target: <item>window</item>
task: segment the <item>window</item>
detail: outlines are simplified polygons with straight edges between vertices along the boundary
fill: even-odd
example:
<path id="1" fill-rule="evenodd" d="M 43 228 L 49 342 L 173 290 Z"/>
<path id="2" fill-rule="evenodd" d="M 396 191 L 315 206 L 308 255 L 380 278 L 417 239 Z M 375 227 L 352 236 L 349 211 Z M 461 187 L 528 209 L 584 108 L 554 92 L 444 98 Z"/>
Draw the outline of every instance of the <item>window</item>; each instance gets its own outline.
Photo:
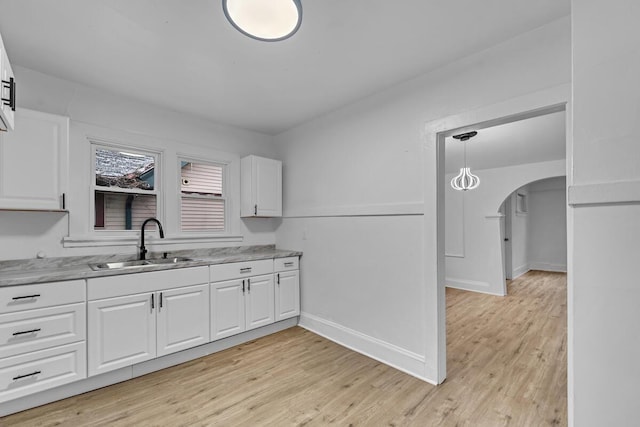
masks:
<path id="1" fill-rule="evenodd" d="M 180 160 L 180 167 L 181 180 L 180 187 L 181 208 L 180 215 L 182 231 L 199 231 L 222 232 L 226 229 L 225 218 L 226 204 L 224 194 L 224 186 L 225 166 L 221 164 L 208 163 Z"/>
<path id="2" fill-rule="evenodd" d="M 527 194 L 517 193 L 516 196 L 516 213 L 521 214 L 526 214 L 527 212 Z"/>
<path id="3" fill-rule="evenodd" d="M 131 150 L 121 151 L 115 148 L 93 145 L 95 177 L 93 185 L 95 219 L 94 230 L 106 230 L 111 231 L 139 229 L 146 218 L 157 216 L 158 197 L 157 184 L 158 180 L 157 160 L 158 154 Z"/>

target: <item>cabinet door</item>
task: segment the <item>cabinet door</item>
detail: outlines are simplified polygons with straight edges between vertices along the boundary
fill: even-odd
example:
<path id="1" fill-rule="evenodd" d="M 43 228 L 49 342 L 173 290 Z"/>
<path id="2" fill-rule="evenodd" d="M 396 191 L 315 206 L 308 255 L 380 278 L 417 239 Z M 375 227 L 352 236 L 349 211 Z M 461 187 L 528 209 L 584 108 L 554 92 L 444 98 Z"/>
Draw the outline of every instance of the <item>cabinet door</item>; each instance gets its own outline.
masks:
<path id="1" fill-rule="evenodd" d="M 9 209 L 63 209 L 62 194 L 66 188 L 68 144 L 68 118 L 20 109 L 16 113 L 16 130 L 0 135 L 0 208 Z"/>
<path id="2" fill-rule="evenodd" d="M 268 275 L 256 276 L 247 279 L 247 291 L 245 295 L 246 321 L 246 330 L 252 329 L 273 323 L 275 319 L 274 294 L 274 278 L 272 273 Z"/>
<path id="3" fill-rule="evenodd" d="M 276 273 L 275 300 L 275 311 L 276 321 L 283 320 L 292 317 L 298 316 L 300 313 L 300 298 L 299 275 L 299 270 L 289 271 Z"/>
<path id="4" fill-rule="evenodd" d="M 210 325 L 209 312 L 209 284 L 193 286 L 165 291 L 158 293 L 157 322 L 157 355 L 161 356 L 189 348 L 209 342 L 209 329 Z"/>
<path id="5" fill-rule="evenodd" d="M 259 157 L 255 157 L 254 171 L 256 194 L 257 216 L 274 217 L 278 217 L 282 215 L 282 165 L 280 161 Z"/>
<path id="6" fill-rule="evenodd" d="M 250 155 L 241 159 L 241 217 L 277 217 L 282 216 L 282 163 L 277 160 Z"/>
<path id="7" fill-rule="evenodd" d="M 88 302 L 88 353 L 89 375 L 95 375 L 148 360 L 154 358 L 156 353 L 156 315 L 153 307 L 157 303 L 155 294 L 148 293 L 93 301 Z"/>
<path id="8" fill-rule="evenodd" d="M 234 280 L 212 283 L 210 288 L 211 294 L 211 341 L 216 340 L 243 332 L 245 329 L 245 308 L 244 299 L 246 279 L 237 279 Z"/>

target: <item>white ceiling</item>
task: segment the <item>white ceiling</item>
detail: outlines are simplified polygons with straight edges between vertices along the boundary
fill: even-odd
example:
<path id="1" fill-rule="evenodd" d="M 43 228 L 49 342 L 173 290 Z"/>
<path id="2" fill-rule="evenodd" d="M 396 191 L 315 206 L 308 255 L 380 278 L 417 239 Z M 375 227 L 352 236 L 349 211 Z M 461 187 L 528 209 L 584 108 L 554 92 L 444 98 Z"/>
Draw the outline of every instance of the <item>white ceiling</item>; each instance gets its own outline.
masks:
<path id="1" fill-rule="evenodd" d="M 474 170 L 487 169 L 522 164 L 564 159 L 566 154 L 565 111 L 554 113 L 479 130 L 477 135 L 467 141 L 467 166 Z M 445 141 L 445 173 L 456 173 L 463 165 L 463 143 L 449 136 Z"/>
<path id="2" fill-rule="evenodd" d="M 373 93 L 567 15 L 570 11 L 570 0 L 303 0 L 303 25 L 293 38 L 277 43 L 260 42 L 243 36 L 225 20 L 219 0 L 0 0 L 0 30 L 12 62 L 27 68 L 227 124 L 271 134 L 275 134 Z"/>

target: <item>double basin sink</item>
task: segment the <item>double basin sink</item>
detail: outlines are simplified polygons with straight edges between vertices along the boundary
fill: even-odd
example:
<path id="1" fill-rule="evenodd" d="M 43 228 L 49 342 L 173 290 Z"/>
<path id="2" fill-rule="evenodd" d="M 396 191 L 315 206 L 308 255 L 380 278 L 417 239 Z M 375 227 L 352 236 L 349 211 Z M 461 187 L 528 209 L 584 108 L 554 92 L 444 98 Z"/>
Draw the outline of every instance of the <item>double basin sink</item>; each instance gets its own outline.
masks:
<path id="1" fill-rule="evenodd" d="M 92 270 L 97 271 L 123 269 L 145 266 L 160 265 L 166 265 L 168 264 L 172 265 L 195 261 L 195 259 L 183 257 L 174 257 L 172 258 L 160 258 L 144 260 L 137 260 L 118 262 L 112 262 L 89 264 Z"/>

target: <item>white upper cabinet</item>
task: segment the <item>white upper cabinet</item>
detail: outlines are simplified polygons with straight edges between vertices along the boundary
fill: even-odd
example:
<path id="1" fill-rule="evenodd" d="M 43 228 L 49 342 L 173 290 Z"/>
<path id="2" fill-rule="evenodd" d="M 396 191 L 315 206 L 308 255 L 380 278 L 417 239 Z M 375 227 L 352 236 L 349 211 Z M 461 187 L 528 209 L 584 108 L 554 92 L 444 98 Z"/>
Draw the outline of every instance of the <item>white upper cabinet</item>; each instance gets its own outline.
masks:
<path id="1" fill-rule="evenodd" d="M 68 135 L 69 123 L 68 118 L 19 108 L 16 114 L 16 129 L 11 132 L 0 132 L 0 209 L 35 210 L 55 210 L 66 209 L 64 194 L 66 190 L 68 173 Z"/>
<path id="2" fill-rule="evenodd" d="M 276 160 L 251 155 L 241 159 L 241 217 L 278 217 L 282 216 L 282 162 Z"/>
<path id="3" fill-rule="evenodd" d="M 0 75 L 2 83 L 0 87 L 1 98 L 0 107 L 0 131 L 10 131 L 14 129 L 14 114 L 16 103 L 16 87 L 14 75 L 1 36 L 0 37 Z"/>

